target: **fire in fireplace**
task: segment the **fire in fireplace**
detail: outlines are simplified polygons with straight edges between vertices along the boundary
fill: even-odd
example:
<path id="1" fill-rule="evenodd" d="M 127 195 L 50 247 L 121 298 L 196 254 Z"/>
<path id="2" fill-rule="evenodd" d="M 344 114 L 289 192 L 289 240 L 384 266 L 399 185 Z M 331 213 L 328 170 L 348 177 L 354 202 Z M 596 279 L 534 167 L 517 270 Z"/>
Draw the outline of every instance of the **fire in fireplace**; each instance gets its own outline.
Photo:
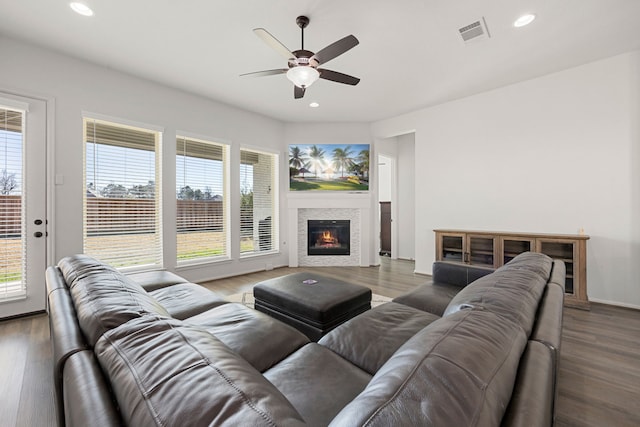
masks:
<path id="1" fill-rule="evenodd" d="M 308 220 L 308 242 L 307 253 L 309 256 L 318 255 L 350 255 L 350 220 Z"/>

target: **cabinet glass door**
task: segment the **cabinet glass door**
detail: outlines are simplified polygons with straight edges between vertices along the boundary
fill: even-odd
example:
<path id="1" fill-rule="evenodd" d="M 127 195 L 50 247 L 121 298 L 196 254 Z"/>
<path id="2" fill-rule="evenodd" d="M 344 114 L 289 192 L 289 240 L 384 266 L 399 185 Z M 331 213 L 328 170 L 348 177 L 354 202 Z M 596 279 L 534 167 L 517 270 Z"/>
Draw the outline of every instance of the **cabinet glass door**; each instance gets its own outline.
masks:
<path id="1" fill-rule="evenodd" d="M 458 235 L 459 236 L 451 235 L 442 235 L 442 261 L 463 262 L 463 237 Z"/>
<path id="2" fill-rule="evenodd" d="M 495 238 L 491 237 L 469 236 L 469 252 L 468 261 L 470 264 L 490 267 L 494 267 L 495 261 Z"/>
<path id="3" fill-rule="evenodd" d="M 502 242 L 503 254 L 502 265 L 506 264 L 510 261 L 516 256 L 521 253 L 535 250 L 534 239 L 525 239 L 514 237 L 503 237 Z"/>
<path id="4" fill-rule="evenodd" d="M 540 240 L 539 243 L 539 251 L 544 254 L 552 258 L 564 261 L 566 269 L 566 273 L 565 292 L 569 294 L 574 294 L 574 256 L 575 246 L 573 242 L 551 241 Z"/>

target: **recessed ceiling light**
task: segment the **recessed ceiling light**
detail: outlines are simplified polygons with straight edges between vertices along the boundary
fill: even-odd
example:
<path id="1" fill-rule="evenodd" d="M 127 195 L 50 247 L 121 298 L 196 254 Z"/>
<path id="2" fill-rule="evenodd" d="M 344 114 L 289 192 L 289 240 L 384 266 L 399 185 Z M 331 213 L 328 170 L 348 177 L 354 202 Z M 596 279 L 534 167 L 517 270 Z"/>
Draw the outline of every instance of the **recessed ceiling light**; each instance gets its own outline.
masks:
<path id="1" fill-rule="evenodd" d="M 521 27 L 525 26 L 529 24 L 535 20 L 536 16 L 535 14 L 526 14 L 521 16 L 515 21 L 513 25 L 516 27 Z"/>
<path id="2" fill-rule="evenodd" d="M 312 102 L 308 105 L 310 106 L 308 107 L 315 108 L 319 107 L 320 104 L 316 102 Z"/>
<path id="3" fill-rule="evenodd" d="M 71 9 L 75 11 L 75 12 L 84 16 L 92 16 L 95 14 L 94 13 L 91 8 L 89 8 L 86 4 L 79 2 L 71 2 L 70 5 Z"/>

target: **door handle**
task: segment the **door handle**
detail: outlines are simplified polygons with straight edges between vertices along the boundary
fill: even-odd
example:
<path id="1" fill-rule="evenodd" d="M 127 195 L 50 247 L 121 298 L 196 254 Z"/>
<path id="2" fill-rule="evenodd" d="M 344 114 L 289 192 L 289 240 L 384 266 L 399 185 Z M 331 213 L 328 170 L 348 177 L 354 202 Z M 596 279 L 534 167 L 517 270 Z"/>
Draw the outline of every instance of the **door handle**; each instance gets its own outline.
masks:
<path id="1" fill-rule="evenodd" d="M 33 233 L 34 237 L 39 238 L 43 236 L 43 233 L 39 231 Z"/>

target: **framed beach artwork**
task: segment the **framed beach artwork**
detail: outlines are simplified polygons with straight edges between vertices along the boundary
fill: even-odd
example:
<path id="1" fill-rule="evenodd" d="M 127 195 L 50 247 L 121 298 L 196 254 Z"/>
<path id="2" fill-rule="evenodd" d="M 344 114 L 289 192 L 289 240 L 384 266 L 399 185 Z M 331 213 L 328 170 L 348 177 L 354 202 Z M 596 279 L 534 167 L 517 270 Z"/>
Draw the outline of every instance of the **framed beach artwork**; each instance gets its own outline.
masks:
<path id="1" fill-rule="evenodd" d="M 369 162 L 370 144 L 291 144 L 289 148 L 289 159 L 290 181 L 289 190 L 294 191 L 369 191 Z"/>

